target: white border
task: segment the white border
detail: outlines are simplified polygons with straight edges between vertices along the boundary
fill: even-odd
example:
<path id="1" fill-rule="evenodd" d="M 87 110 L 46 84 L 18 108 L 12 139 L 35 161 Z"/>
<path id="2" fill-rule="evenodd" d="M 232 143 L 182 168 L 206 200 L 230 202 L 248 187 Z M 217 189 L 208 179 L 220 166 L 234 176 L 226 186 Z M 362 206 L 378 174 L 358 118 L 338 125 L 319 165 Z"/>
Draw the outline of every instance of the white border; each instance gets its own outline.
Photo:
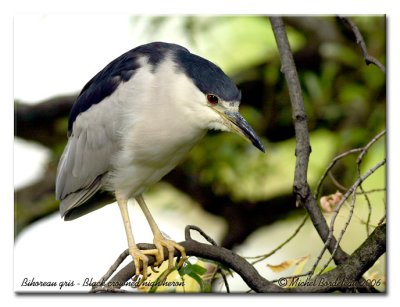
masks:
<path id="1" fill-rule="evenodd" d="M 12 79 L 13 72 L 12 61 L 12 18 L 15 14 L 48 13 L 125 13 L 154 15 L 161 14 L 305 14 L 388 14 L 388 64 L 388 96 L 390 100 L 388 104 L 388 140 L 390 153 L 388 162 L 389 196 L 389 238 L 391 239 L 398 230 L 393 224 L 400 224 L 395 220 L 399 215 L 399 206 L 395 192 L 398 184 L 399 158 L 399 139 L 397 134 L 400 113 L 399 88 L 399 58 L 400 52 L 398 44 L 399 10 L 395 0 L 381 1 L 364 0 L 306 1 L 287 0 L 271 1 L 208 0 L 196 1 L 173 0 L 163 1 L 148 0 L 144 1 L 125 0 L 99 1 L 72 0 L 66 1 L 49 1 L 12 0 L 0 2 L 0 21 L 1 37 L 6 43 L 2 44 L 0 60 L 1 74 L 0 84 L 1 120 L 0 133 L 1 139 L 1 200 L 0 229 L 2 242 L 0 287 L 2 294 L 2 301 L 14 306 L 39 303 L 48 306 L 56 304 L 70 305 L 72 301 L 83 299 L 95 299 L 97 304 L 110 304 L 111 296 L 84 297 L 80 296 L 15 296 L 12 289 L 13 209 L 9 204 L 13 204 L 12 165 L 13 154 L 12 150 L 13 134 Z M 287 297 L 268 295 L 257 296 L 257 301 L 262 304 L 303 303 L 309 299 L 320 301 L 324 306 L 337 305 L 337 300 L 353 300 L 364 306 L 374 306 L 382 299 L 393 301 L 399 297 L 397 274 L 399 270 L 398 260 L 400 256 L 398 250 L 398 244 L 389 239 L 389 258 L 388 273 L 389 295 L 370 296 L 297 296 Z M 255 297 L 246 295 L 225 297 L 218 296 L 202 297 L 179 297 L 179 304 L 204 304 L 203 299 L 223 300 L 251 299 L 251 304 L 255 303 Z M 148 304 L 161 303 L 167 299 L 177 299 L 176 295 L 157 297 L 157 301 L 149 301 L 152 297 L 127 296 L 121 297 L 112 296 L 112 299 L 124 299 L 124 303 L 143 303 Z"/>

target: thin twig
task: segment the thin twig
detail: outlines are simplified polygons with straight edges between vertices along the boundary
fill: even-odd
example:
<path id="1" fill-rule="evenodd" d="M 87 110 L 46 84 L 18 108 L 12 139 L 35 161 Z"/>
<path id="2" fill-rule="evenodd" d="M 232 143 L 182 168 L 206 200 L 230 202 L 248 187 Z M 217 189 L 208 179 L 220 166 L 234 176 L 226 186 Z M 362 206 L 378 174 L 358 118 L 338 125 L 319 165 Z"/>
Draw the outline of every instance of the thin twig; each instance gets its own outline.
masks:
<path id="1" fill-rule="evenodd" d="M 322 257 L 334 236 L 333 234 L 334 230 L 334 225 L 337 216 L 342 206 L 350 195 L 357 189 L 360 184 L 371 175 L 379 168 L 386 163 L 386 159 L 383 159 L 373 167 L 366 172 L 363 176 L 359 177 L 349 190 L 344 194 L 341 200 L 337 206 L 333 214 L 330 225 L 328 237 L 324 244 L 324 246 L 321 251 L 318 257 L 316 262 L 315 262 L 311 271 L 314 272 Z M 332 256 L 337 252 L 339 246 L 335 241 L 335 246 L 333 250 L 334 251 L 330 251 Z"/>
<path id="2" fill-rule="evenodd" d="M 314 195 L 316 198 L 319 196 L 321 187 L 325 179 L 328 174 L 337 187 L 344 190 L 349 190 L 343 186 L 338 182 L 336 180 L 333 176 L 331 172 L 332 168 L 335 166 L 336 162 L 349 155 L 355 153 L 359 153 L 359 154 L 356 160 L 358 179 L 361 175 L 361 168 L 360 166 L 363 158 L 366 154 L 372 145 L 376 143 L 386 132 L 386 130 L 384 130 L 379 133 L 373 138 L 363 147 L 349 150 L 335 157 L 326 169 L 321 177 L 318 182 Z M 367 194 L 375 190 L 368 191 L 368 192 L 364 190 L 361 184 L 359 185 L 361 192 L 355 192 L 358 194 L 363 194 L 366 199 L 369 208 L 369 212 L 368 217 L 366 222 L 367 232 L 369 235 L 369 228 L 371 212 L 372 207 Z"/>
<path id="3" fill-rule="evenodd" d="M 352 194 L 352 201 L 350 205 L 350 209 L 349 212 L 348 217 L 344 226 L 341 230 L 341 231 L 337 239 L 337 243 L 336 244 L 335 249 L 328 260 L 317 275 L 321 275 L 328 266 L 332 260 L 337 247 L 338 247 L 345 233 L 353 215 L 355 204 L 356 198 L 355 189 Z"/>
<path id="4" fill-rule="evenodd" d="M 356 39 L 357 44 L 360 46 L 365 62 L 368 66 L 370 64 L 374 64 L 384 73 L 386 73 L 386 69 L 384 65 L 377 59 L 369 54 L 365 42 L 361 33 L 357 26 L 352 20 L 348 18 L 343 16 L 339 16 L 340 21 L 341 20 L 350 27 Z"/>
<path id="5" fill-rule="evenodd" d="M 309 216 L 310 215 L 306 214 L 303 219 L 299 226 L 295 229 L 294 233 L 288 238 L 274 249 L 268 253 L 263 255 L 254 256 L 248 257 L 244 257 L 247 259 L 258 259 L 250 263 L 253 264 L 253 265 L 257 263 L 266 259 L 275 253 L 283 247 L 288 243 L 298 234 L 301 229 L 305 224 L 309 217 Z"/>
<path id="6" fill-rule="evenodd" d="M 214 240 L 209 236 L 200 228 L 198 226 L 192 225 L 187 225 L 185 228 L 185 240 L 193 240 L 190 234 L 190 230 L 194 230 L 196 231 L 205 239 L 211 244 L 217 246 L 217 244 L 215 240 Z"/>
<path id="7" fill-rule="evenodd" d="M 362 150 L 360 154 L 357 158 L 356 162 L 357 164 L 361 163 L 361 161 L 368 151 L 371 146 L 375 143 L 383 136 L 386 134 L 386 129 L 385 129 L 379 133 L 373 138 L 368 142 L 368 144 L 363 147 Z"/>
<path id="8" fill-rule="evenodd" d="M 382 225 L 386 220 L 386 213 L 380 220 L 378 223 L 378 226 Z"/>
<path id="9" fill-rule="evenodd" d="M 368 151 L 371 146 L 381 137 L 386 133 L 386 130 L 383 130 L 368 142 L 368 144 L 363 147 L 359 148 L 351 149 L 340 154 L 333 158 L 331 162 L 325 170 L 323 174 L 319 180 L 314 195 L 315 198 L 318 198 L 320 192 L 321 186 L 326 177 L 331 169 L 335 166 L 336 162 L 347 156 L 351 154 L 357 153 L 361 152 L 360 153 L 357 159 L 357 163 L 359 163 L 358 160 L 362 161 L 361 160 Z"/>
<path id="10" fill-rule="evenodd" d="M 317 199 L 320 193 L 320 190 L 323 182 L 332 168 L 335 166 L 336 162 L 349 155 L 352 154 L 360 152 L 364 149 L 362 148 L 355 148 L 342 153 L 335 157 L 333 159 L 326 169 L 321 177 L 318 182 L 317 185 L 316 189 L 314 193 L 314 197 Z"/>
<path id="11" fill-rule="evenodd" d="M 344 186 L 336 179 L 332 173 L 332 171 L 329 171 L 329 176 L 333 183 L 337 188 L 341 190 L 346 191 L 348 190 L 348 188 Z"/>
<path id="12" fill-rule="evenodd" d="M 218 273 L 220 273 L 222 277 L 225 288 L 227 293 L 230 293 L 230 288 L 227 280 L 226 275 L 223 271 L 223 269 L 219 266 L 217 266 L 211 277 L 211 281 L 214 280 L 214 279 Z"/>
<path id="13" fill-rule="evenodd" d="M 223 280 L 227 293 L 230 293 L 230 289 L 229 284 L 227 280 L 226 274 L 223 271 L 221 267 L 219 267 L 219 270 L 223 279 Z"/>
<path id="14" fill-rule="evenodd" d="M 368 151 L 370 147 L 386 133 L 386 130 L 384 130 L 381 132 L 372 139 L 364 148 L 357 158 L 356 162 L 357 168 L 357 172 L 359 178 L 361 175 L 361 163 L 364 157 Z M 359 187 L 360 189 L 362 194 L 363 194 L 368 206 L 368 212 L 366 224 L 366 227 L 367 237 L 370 233 L 370 224 L 372 212 L 372 206 L 369 198 L 362 185 L 361 183 Z"/>
<path id="15" fill-rule="evenodd" d="M 386 188 L 376 188 L 378 189 L 373 189 L 362 192 L 356 192 L 357 195 L 365 194 L 369 194 L 378 192 L 382 192 L 386 191 Z"/>

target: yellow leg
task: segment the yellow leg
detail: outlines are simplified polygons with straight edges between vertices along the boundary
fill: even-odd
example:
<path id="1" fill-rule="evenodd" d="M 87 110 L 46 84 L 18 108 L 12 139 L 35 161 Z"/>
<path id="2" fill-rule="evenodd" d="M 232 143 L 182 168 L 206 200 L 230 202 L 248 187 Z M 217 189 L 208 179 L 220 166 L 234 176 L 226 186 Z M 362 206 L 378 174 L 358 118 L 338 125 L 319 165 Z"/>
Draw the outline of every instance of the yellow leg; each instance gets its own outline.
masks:
<path id="1" fill-rule="evenodd" d="M 134 262 L 136 271 L 136 275 L 140 275 L 140 260 L 142 263 L 142 270 L 143 280 L 147 279 L 147 270 L 148 258 L 143 252 L 139 250 L 134 240 L 129 217 L 127 205 L 128 201 L 127 199 L 120 197 L 116 192 L 116 199 L 120 209 L 125 228 L 128 244 L 129 253 L 132 257 Z"/>
<path id="2" fill-rule="evenodd" d="M 154 243 L 156 247 L 158 252 L 155 253 L 154 250 L 148 251 L 143 251 L 144 253 L 149 254 L 154 254 L 156 258 L 157 265 L 160 266 L 164 260 L 164 247 L 166 247 L 168 251 L 169 269 L 173 269 L 174 250 L 177 249 L 181 254 L 181 259 L 178 266 L 182 266 L 182 265 L 186 258 L 186 254 L 185 249 L 174 241 L 166 239 L 163 235 L 159 229 L 152 216 L 146 205 L 142 195 L 135 197 L 144 214 L 145 215 L 153 233 L 154 237 L 153 243 Z"/>

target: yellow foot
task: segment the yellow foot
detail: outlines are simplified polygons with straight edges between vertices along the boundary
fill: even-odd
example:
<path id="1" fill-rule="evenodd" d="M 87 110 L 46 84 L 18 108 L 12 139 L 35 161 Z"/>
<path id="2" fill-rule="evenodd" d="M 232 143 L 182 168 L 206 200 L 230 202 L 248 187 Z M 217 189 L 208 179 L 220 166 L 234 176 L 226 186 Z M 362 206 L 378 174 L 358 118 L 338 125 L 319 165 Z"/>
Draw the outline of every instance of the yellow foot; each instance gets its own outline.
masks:
<path id="1" fill-rule="evenodd" d="M 135 267 L 136 272 L 135 275 L 138 276 L 142 273 L 143 279 L 142 277 L 142 281 L 146 280 L 148 278 L 147 277 L 148 257 L 140 250 L 136 247 L 131 247 L 133 248 L 129 248 L 129 254 L 132 256 Z"/>
<path id="2" fill-rule="evenodd" d="M 180 245 L 175 242 L 175 241 L 167 239 L 161 234 L 154 236 L 153 242 L 156 246 L 156 250 L 152 250 L 142 251 L 146 254 L 151 254 L 155 256 L 156 260 L 156 265 L 159 266 L 163 263 L 164 259 L 164 247 L 166 247 L 168 251 L 168 259 L 169 263 L 168 268 L 171 269 L 173 268 L 173 264 L 174 254 L 175 249 L 179 251 L 181 255 L 181 258 L 178 264 L 178 267 L 181 267 L 186 259 L 186 253 L 184 248 Z"/>

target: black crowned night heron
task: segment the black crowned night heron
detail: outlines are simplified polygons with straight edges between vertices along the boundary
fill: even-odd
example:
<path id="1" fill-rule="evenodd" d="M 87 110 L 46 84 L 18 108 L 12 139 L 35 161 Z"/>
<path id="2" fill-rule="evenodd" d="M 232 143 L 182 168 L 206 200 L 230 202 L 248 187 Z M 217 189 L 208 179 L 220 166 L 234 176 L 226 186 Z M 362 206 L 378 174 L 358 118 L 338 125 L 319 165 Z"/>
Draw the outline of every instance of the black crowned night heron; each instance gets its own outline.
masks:
<path id="1" fill-rule="evenodd" d="M 90 80 L 83 88 L 71 110 L 68 123 L 68 142 L 59 163 L 56 184 L 56 198 L 61 201 L 60 213 L 67 221 L 97 209 L 86 203 L 98 190 L 107 190 L 114 193 L 121 212 L 126 232 L 129 250 L 136 267 L 136 275 L 140 274 L 140 261 L 144 279 L 147 273 L 148 255 L 154 255 L 158 266 L 164 261 L 164 246 L 169 252 L 169 268 L 173 265 L 174 248 L 179 250 L 183 260 L 186 256 L 185 250 L 175 242 L 164 237 L 155 222 L 145 203 L 142 195 L 147 188 L 158 181 L 175 167 L 204 135 L 208 129 L 212 129 L 235 132 L 252 142 L 254 146 L 264 152 L 263 146 L 254 131 L 239 113 L 241 94 L 236 86 L 219 67 L 207 60 L 191 53 L 180 45 L 158 42 L 154 42 L 133 49 L 116 58 Z M 153 233 L 156 249 L 148 251 L 140 251 L 135 244 L 127 208 L 128 198 L 135 198 L 147 219 Z"/>

